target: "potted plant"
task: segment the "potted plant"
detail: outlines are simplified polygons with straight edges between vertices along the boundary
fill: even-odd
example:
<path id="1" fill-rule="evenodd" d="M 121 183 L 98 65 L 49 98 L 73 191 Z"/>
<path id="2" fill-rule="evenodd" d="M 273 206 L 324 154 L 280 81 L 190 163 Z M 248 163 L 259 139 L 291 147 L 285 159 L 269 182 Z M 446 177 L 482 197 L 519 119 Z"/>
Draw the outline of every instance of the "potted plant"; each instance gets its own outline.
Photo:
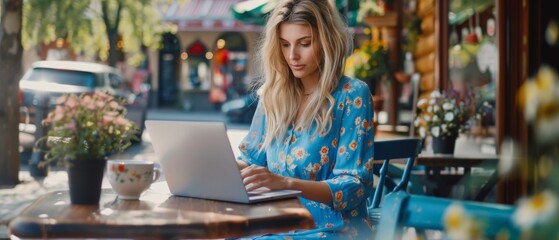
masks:
<path id="1" fill-rule="evenodd" d="M 351 77 L 355 77 L 364 81 L 368 84 L 371 89 L 371 93 L 375 95 L 375 87 L 378 80 L 385 76 L 389 81 L 391 78 L 390 74 L 391 68 L 388 59 L 388 52 L 385 43 L 378 41 L 373 41 L 367 40 L 362 44 L 360 48 L 355 50 L 353 54 L 347 58 L 345 69 L 345 74 Z"/>
<path id="2" fill-rule="evenodd" d="M 418 110 L 418 114 L 414 122 L 414 124 L 418 130 L 420 136 L 424 138 L 430 135 L 432 138 L 433 151 L 436 153 L 453 153 L 455 141 L 459 134 L 469 131 L 469 121 L 474 112 L 474 97 L 473 93 L 469 92 L 462 96 L 456 91 L 451 88 L 441 94 L 437 91 L 433 91 L 428 98 L 421 99 L 417 104 Z"/>
<path id="3" fill-rule="evenodd" d="M 135 138 L 135 134 L 138 130 L 135 124 L 125 118 L 126 111 L 122 102 L 111 95 L 103 92 L 96 92 L 79 95 L 71 94 L 62 95 L 57 101 L 57 105 L 48 115 L 43 124 L 49 127 L 48 135 L 38 141 L 46 141 L 48 149 L 46 161 L 58 160 L 66 165 L 68 172 L 69 183 L 71 200 L 72 204 L 98 204 L 100 196 L 101 186 L 107 156 L 118 151 L 122 151 L 130 145 L 130 140 Z"/>
<path id="4" fill-rule="evenodd" d="M 357 21 L 362 22 L 365 17 L 370 16 L 382 16 L 386 13 L 385 12 L 384 6 L 382 6 L 375 0 L 361 0 L 359 5 L 359 9 L 357 15 Z"/>

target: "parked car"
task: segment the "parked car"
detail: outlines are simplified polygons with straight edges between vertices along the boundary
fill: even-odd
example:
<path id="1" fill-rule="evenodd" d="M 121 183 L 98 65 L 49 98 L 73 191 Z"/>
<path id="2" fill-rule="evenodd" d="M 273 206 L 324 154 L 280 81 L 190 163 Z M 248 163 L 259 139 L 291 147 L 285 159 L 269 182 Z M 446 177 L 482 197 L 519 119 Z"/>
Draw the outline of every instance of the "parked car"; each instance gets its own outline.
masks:
<path id="1" fill-rule="evenodd" d="M 28 109 L 30 118 L 34 118 L 38 106 L 48 106 L 49 110 L 53 108 L 59 96 L 66 93 L 73 93 L 78 94 L 91 92 L 104 91 L 127 101 L 127 118 L 136 123 L 140 130 L 138 134 L 140 138 L 143 131 L 147 108 L 146 93 L 134 93 L 126 88 L 124 78 L 117 69 L 106 65 L 95 63 L 71 61 L 37 61 L 26 72 L 20 81 L 19 84 L 23 97 L 21 105 Z"/>
<path id="2" fill-rule="evenodd" d="M 251 123 L 258 104 L 258 96 L 255 94 L 248 94 L 240 97 L 236 99 L 231 100 L 224 103 L 223 104 L 221 109 L 224 114 L 229 122 L 247 123 Z"/>

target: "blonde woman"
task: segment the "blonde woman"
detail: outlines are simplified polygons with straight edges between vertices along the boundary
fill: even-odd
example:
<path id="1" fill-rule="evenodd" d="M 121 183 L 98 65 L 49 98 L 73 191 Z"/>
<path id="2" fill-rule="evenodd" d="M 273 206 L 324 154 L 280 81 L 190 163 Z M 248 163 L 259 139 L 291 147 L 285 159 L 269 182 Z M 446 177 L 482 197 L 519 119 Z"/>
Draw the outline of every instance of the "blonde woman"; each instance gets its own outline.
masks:
<path id="1" fill-rule="evenodd" d="M 237 161 L 248 191 L 263 187 L 274 190 L 281 189 L 301 190 L 302 194 L 300 199 L 310 212 L 316 222 L 316 229 L 259 237 L 324 238 L 365 239 L 371 235 L 371 228 L 367 218 L 366 198 L 372 190 L 373 178 L 372 172 L 373 160 L 373 108 L 372 97 L 366 84 L 359 80 L 342 76 L 345 56 L 350 50 L 351 37 L 347 34 L 347 28 L 332 2 L 327 0 L 287 0 L 279 3 L 269 16 L 261 49 L 264 78 L 259 90 L 260 102 L 248 134 L 239 146 L 241 153 Z"/>

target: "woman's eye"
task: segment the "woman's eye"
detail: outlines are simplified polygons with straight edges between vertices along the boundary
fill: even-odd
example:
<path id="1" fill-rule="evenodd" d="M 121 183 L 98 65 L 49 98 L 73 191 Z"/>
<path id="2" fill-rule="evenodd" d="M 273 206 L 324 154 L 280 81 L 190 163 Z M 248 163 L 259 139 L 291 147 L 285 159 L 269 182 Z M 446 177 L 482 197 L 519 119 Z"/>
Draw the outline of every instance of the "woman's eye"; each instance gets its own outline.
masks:
<path id="1" fill-rule="evenodd" d="M 306 47 L 310 46 L 312 44 L 308 43 L 300 43 L 301 46 Z"/>
<path id="2" fill-rule="evenodd" d="M 285 48 L 285 47 L 289 47 L 289 44 L 284 43 L 280 45 Z"/>

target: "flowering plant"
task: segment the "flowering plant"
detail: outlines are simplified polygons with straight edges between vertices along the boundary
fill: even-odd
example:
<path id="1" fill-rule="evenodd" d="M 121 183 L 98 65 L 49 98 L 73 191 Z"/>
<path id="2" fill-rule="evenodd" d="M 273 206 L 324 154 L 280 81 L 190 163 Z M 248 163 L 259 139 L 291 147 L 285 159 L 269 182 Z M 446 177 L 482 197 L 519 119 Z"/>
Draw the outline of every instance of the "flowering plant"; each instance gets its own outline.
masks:
<path id="1" fill-rule="evenodd" d="M 501 158 L 498 166 L 504 169 L 522 168 L 522 160 L 535 163 L 535 167 L 538 171 L 538 175 L 541 188 L 532 196 L 520 199 L 517 210 L 513 217 L 513 221 L 520 227 L 527 239 L 559 239 L 559 231 L 557 225 L 559 218 L 559 167 L 557 163 L 559 157 L 559 75 L 552 67 L 544 65 L 540 67 L 534 79 L 526 81 L 519 89 L 519 102 L 524 111 L 525 120 L 533 127 L 534 140 L 531 145 L 536 148 L 527 155 L 519 151 L 504 151 L 508 157 Z M 516 149 L 514 142 L 505 146 L 512 149 Z M 509 172 L 503 171 L 503 175 Z"/>
<path id="2" fill-rule="evenodd" d="M 362 22 L 365 17 L 368 16 L 383 16 L 385 13 L 384 8 L 375 0 L 361 0 L 360 2 L 359 9 L 357 13 L 357 20 L 361 22 Z"/>
<path id="3" fill-rule="evenodd" d="M 118 151 L 122 151 L 130 145 L 130 140 L 134 138 L 137 131 L 136 125 L 125 118 L 126 110 L 121 103 L 111 95 L 101 92 L 97 92 L 92 94 L 88 93 L 80 95 L 70 94 L 66 94 L 60 97 L 57 101 L 57 105 L 54 110 L 50 112 L 45 120 L 43 120 L 43 125 L 49 125 L 50 129 L 47 134 L 46 138 L 49 149 L 48 154 L 49 158 L 47 160 L 61 159 L 66 160 L 95 160 L 104 159 L 107 155 Z"/>
<path id="4" fill-rule="evenodd" d="M 390 67 L 388 59 L 388 51 L 384 42 L 367 40 L 360 48 L 355 50 L 355 52 L 346 60 L 345 73 L 346 75 L 364 80 L 381 77 L 390 71 Z"/>
<path id="5" fill-rule="evenodd" d="M 469 120 L 474 112 L 473 94 L 469 92 L 462 98 L 457 91 L 450 89 L 441 94 L 437 91 L 433 91 L 428 98 L 421 99 L 417 104 L 418 110 L 418 115 L 413 123 L 417 128 L 420 136 L 425 138 L 428 134 L 434 137 L 440 137 L 444 138 L 449 137 L 456 137 L 459 133 L 463 133 L 469 130 Z"/>

